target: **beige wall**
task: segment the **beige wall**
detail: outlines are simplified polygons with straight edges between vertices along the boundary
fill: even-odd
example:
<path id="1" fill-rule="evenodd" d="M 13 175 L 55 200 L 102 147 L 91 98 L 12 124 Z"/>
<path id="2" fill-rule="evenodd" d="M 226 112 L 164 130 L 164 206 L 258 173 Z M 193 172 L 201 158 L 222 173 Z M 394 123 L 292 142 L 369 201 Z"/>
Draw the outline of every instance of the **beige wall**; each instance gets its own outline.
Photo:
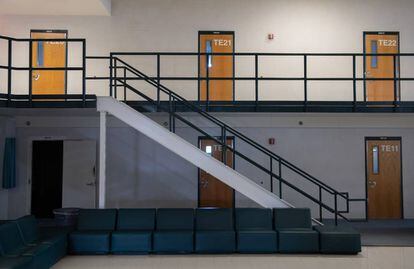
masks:
<path id="1" fill-rule="evenodd" d="M 74 16 L 0 16 L 0 30 L 1 34 L 19 37 L 28 37 L 30 29 L 68 29 L 70 37 L 83 37 L 87 39 L 87 55 L 107 55 L 111 51 L 197 51 L 197 30 L 232 30 L 236 32 L 236 50 L 242 52 L 362 52 L 362 31 L 401 31 L 401 52 L 414 52 L 414 18 L 412 14 L 414 2 L 407 0 L 351 0 L 347 1 L 337 0 L 208 0 L 113 0 L 112 17 Z M 303 98 L 302 82 L 262 82 L 260 86 L 260 98 L 264 100 L 298 100 Z M 336 83 L 322 83 L 312 82 L 309 86 L 309 100 L 352 100 L 352 84 L 348 82 Z M 351 76 L 351 59 L 331 59 L 315 58 L 309 60 L 309 76 Z M 263 58 L 260 68 L 260 76 L 302 76 L 302 59 Z M 161 72 L 166 75 L 196 75 L 196 59 L 181 60 L 171 57 L 163 60 L 164 67 Z M 189 99 L 196 99 L 196 84 L 192 82 L 169 82 L 165 83 Z M 251 100 L 254 95 L 253 82 L 238 82 L 236 86 L 236 98 L 240 100 Z M 155 74 L 155 58 L 148 57 L 137 59 L 127 59 L 139 68 L 150 74 Z M 236 71 L 239 76 L 250 76 L 254 75 L 253 59 L 237 59 Z M 17 71 L 14 77 L 14 92 L 23 94 L 27 88 L 28 75 Z M 80 72 L 69 74 L 69 93 L 80 93 Z M 93 75 L 107 75 L 107 66 L 91 61 L 88 65 L 88 74 Z M 27 64 L 27 47 L 20 44 L 15 47 L 19 52 L 15 57 L 15 63 L 22 65 Z M 107 82 L 98 83 L 90 82 L 87 89 L 99 95 L 107 94 Z M 402 76 L 414 76 L 414 61 L 402 60 Z M 414 83 L 405 82 L 402 88 L 403 100 L 414 100 L 414 94 L 411 89 Z M 70 63 L 79 64 L 80 46 L 70 46 Z M 0 70 L 0 88 L 4 92 L 5 72 Z M 275 40 L 271 42 L 266 39 L 268 33 L 275 33 Z M 358 83 L 358 99 L 362 99 L 362 84 Z M 358 73 L 362 76 L 362 63 L 361 58 L 358 62 Z M 144 86 L 147 90 L 154 96 L 154 90 Z M 0 57 L 0 61 L 4 63 L 4 53 Z M 5 45 L 0 43 L 0 50 Z"/>

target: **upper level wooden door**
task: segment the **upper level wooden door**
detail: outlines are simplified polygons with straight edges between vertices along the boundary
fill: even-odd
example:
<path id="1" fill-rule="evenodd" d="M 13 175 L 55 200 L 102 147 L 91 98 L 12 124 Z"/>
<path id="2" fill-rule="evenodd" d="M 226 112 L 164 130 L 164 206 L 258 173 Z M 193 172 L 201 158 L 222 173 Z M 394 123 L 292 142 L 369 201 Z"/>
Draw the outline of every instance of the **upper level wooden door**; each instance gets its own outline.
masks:
<path id="1" fill-rule="evenodd" d="M 234 190 L 230 187 L 224 183 L 208 173 L 203 170 L 199 169 L 199 207 L 209 207 L 230 208 L 234 208 Z M 206 138 L 201 138 L 199 144 L 200 149 L 207 153 L 211 155 L 218 160 L 223 161 L 222 146 L 213 140 Z M 232 167 L 234 163 L 234 157 L 232 152 L 227 148 L 226 157 L 226 165 Z M 228 147 L 232 148 L 234 140 L 233 138 L 228 138 L 227 143 Z"/>
<path id="2" fill-rule="evenodd" d="M 365 78 L 385 78 L 394 79 L 395 77 L 399 77 L 399 57 L 387 56 L 367 56 L 365 59 Z M 364 43 L 365 53 L 370 54 L 395 54 L 399 53 L 399 33 L 390 33 L 382 32 L 374 33 L 368 32 L 370 33 L 364 33 Z M 400 99 L 399 82 L 395 83 L 394 80 L 379 80 L 371 81 L 367 80 L 365 83 L 366 95 L 366 101 L 392 101 Z"/>
<path id="3" fill-rule="evenodd" d="M 401 171 L 401 141 L 396 139 L 386 140 L 380 139 L 382 140 L 367 140 L 366 144 L 367 176 L 368 215 L 368 219 L 398 219 L 402 218 L 402 194 Z"/>
<path id="4" fill-rule="evenodd" d="M 226 55 L 222 56 L 212 55 L 207 56 L 202 55 L 199 60 L 200 64 L 200 78 L 206 78 L 210 77 L 229 78 L 224 80 L 216 80 L 212 79 L 208 80 L 202 80 L 200 83 L 200 100 L 203 101 L 207 100 L 212 101 L 232 101 L 234 97 L 233 92 L 234 83 L 233 79 L 234 75 L 234 59 L 233 55 Z M 199 52 L 204 53 L 234 53 L 234 32 L 199 32 Z"/>
<path id="5" fill-rule="evenodd" d="M 32 48 L 32 67 L 67 67 L 67 43 L 63 41 L 61 42 L 53 41 L 34 41 Z M 32 73 L 32 94 L 66 94 L 66 71 L 62 70 L 34 70 Z M 33 30 L 31 33 L 31 39 L 67 39 L 67 31 L 53 31 Z"/>

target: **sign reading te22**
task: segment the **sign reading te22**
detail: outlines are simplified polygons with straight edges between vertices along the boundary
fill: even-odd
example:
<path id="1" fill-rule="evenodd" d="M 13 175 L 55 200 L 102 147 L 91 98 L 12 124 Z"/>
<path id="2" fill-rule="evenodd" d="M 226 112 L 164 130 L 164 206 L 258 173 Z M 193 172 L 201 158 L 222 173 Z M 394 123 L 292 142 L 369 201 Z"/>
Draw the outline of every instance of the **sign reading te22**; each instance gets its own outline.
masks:
<path id="1" fill-rule="evenodd" d="M 395 40 L 378 40 L 378 42 L 380 46 L 389 47 L 396 47 L 397 45 L 397 41 Z"/>

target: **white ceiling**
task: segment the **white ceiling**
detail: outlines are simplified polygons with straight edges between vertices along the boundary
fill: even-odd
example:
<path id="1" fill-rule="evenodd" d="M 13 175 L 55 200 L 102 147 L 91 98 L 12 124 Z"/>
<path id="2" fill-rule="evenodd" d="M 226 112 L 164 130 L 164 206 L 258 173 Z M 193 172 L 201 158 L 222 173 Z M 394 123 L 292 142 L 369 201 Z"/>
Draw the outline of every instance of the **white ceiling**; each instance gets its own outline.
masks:
<path id="1" fill-rule="evenodd" d="M 65 15 L 81 15 L 104 16 L 111 16 L 111 0 L 0 0 L 0 15 L 56 15 L 60 16 Z"/>

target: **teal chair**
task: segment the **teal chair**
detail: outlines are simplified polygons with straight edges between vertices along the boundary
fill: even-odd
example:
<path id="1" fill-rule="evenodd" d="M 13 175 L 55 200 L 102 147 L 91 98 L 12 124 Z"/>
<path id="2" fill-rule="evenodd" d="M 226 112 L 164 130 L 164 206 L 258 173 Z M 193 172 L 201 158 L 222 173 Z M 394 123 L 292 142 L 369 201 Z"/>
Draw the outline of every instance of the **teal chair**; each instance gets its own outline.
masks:
<path id="1" fill-rule="evenodd" d="M 35 218 L 33 215 L 29 215 L 20 218 L 16 220 L 18 226 L 22 236 L 24 243 L 29 246 L 35 246 L 41 244 L 46 244 L 51 248 L 51 252 L 53 256 L 54 263 L 58 262 L 62 258 L 67 254 L 67 232 L 63 231 L 52 235 L 41 235 Z"/>
<path id="2" fill-rule="evenodd" d="M 316 226 L 315 230 L 319 232 L 320 244 L 320 249 L 321 253 L 328 254 L 356 254 L 361 252 L 361 236 L 357 231 L 350 227 L 336 226 L 332 226 L 326 225 L 324 226 Z"/>
<path id="3" fill-rule="evenodd" d="M 110 245 L 111 233 L 115 228 L 117 209 L 81 209 L 79 213 L 76 231 L 72 232 L 69 236 L 69 252 L 75 254 L 107 254 L 110 250 Z"/>
<path id="4" fill-rule="evenodd" d="M 273 253 L 277 252 L 277 232 L 273 230 L 273 214 L 271 209 L 249 208 L 237 208 L 235 214 L 236 219 L 237 241 L 237 251 L 241 253 Z"/>
<path id="5" fill-rule="evenodd" d="M 155 227 L 155 209 L 118 209 L 117 230 L 112 233 L 112 237 L 111 252 L 115 254 L 130 254 L 149 253 L 152 249 L 152 233 Z"/>
<path id="6" fill-rule="evenodd" d="M 233 210 L 225 208 L 218 209 L 208 208 L 201 208 L 196 210 L 195 252 L 200 253 L 233 253 L 236 249 L 235 235 L 233 219 Z"/>
<path id="7" fill-rule="evenodd" d="M 53 248 L 49 245 L 44 244 L 32 245 L 26 245 L 23 239 L 17 223 L 13 221 L 14 222 L 9 222 L 0 226 L 0 242 L 1 258 L 0 264 L 6 268 L 34 268 L 38 269 L 49 268 L 56 262 L 54 258 Z"/>
<path id="8" fill-rule="evenodd" d="M 274 211 L 274 223 L 275 229 L 278 233 L 279 242 L 278 240 L 279 251 L 282 253 L 314 253 L 319 252 L 319 237 L 318 232 L 312 229 L 312 223 L 310 209 L 306 208 L 276 208 Z"/>
<path id="9" fill-rule="evenodd" d="M 157 212 L 156 225 L 157 229 L 154 233 L 154 252 L 159 253 L 190 253 L 194 251 L 193 243 L 194 231 L 194 209 L 158 209 Z"/>

